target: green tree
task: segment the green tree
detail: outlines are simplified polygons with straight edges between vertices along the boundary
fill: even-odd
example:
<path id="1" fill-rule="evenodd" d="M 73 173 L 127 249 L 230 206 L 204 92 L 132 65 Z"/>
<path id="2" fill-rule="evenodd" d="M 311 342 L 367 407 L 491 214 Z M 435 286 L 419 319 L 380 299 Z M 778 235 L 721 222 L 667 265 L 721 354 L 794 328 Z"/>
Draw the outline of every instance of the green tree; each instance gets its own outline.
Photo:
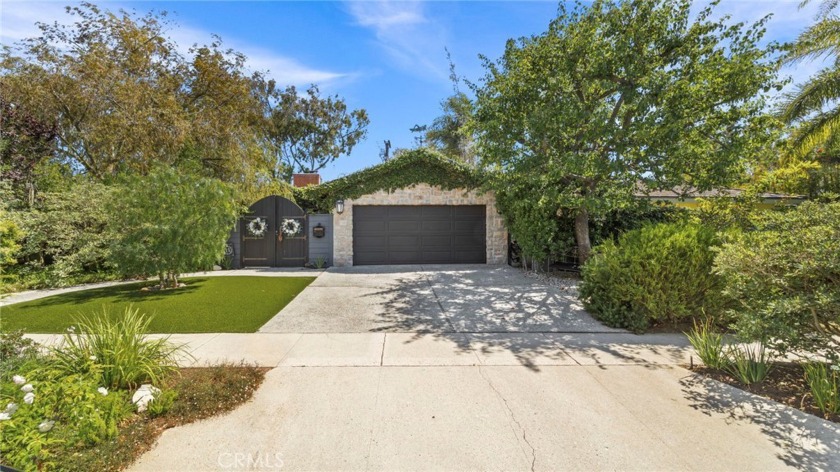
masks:
<path id="1" fill-rule="evenodd" d="M 110 232 L 113 236 L 111 247 L 112 259 L 120 271 L 127 275 L 158 275 L 162 287 L 177 287 L 179 274 L 209 268 L 223 256 L 227 237 L 236 220 L 239 209 L 230 186 L 216 179 L 204 178 L 182 173 L 170 168 L 159 168 L 144 177 L 133 176 L 117 189 L 108 211 Z"/>
<path id="2" fill-rule="evenodd" d="M 806 202 L 794 209 L 784 212 L 756 212 L 750 217 L 752 229 L 730 237 L 730 241 L 723 246 L 715 259 L 715 271 L 724 277 L 724 291 L 734 304 L 732 312 L 738 334 L 745 339 L 764 341 L 783 354 L 787 352 L 816 354 L 825 356 L 835 362 L 840 362 L 840 203 L 824 204 Z"/>
<path id="3" fill-rule="evenodd" d="M 583 263 L 590 253 L 589 218 L 629 203 L 640 186 L 651 189 L 690 185 L 704 191 L 742 176 L 742 158 L 756 152 L 766 133 L 761 115 L 765 105 L 762 93 L 782 85 L 775 80 L 778 64 L 772 58 L 775 46 L 760 48 L 766 18 L 746 28 L 727 24 L 728 19 L 712 20 L 712 6 L 702 10 L 692 22 L 690 0 L 638 0 L 628 1 L 596 0 L 590 6 L 578 5 L 568 12 L 563 6 L 545 34 L 509 41 L 504 54 L 496 63 L 484 58 L 487 72 L 482 82 L 474 86 L 477 99 L 474 123 L 482 164 L 498 174 L 490 183 L 500 199 L 500 208 L 509 220 L 528 214 L 540 218 L 552 211 L 574 216 L 578 254 Z M 517 227 L 543 230 L 539 218 Z M 531 205 L 542 210 L 530 212 Z"/>
<path id="4" fill-rule="evenodd" d="M 833 59 L 833 64 L 823 69 L 785 96 L 780 107 L 780 118 L 790 124 L 798 125 L 791 135 L 793 157 L 802 159 L 833 140 L 840 130 L 840 64 L 840 17 L 833 14 L 839 2 L 832 0 L 823 0 L 817 22 L 806 29 L 790 47 L 784 59 L 786 63 L 793 64 L 825 57 Z M 811 1 L 805 0 L 803 6 Z"/>
<path id="5" fill-rule="evenodd" d="M 366 137 L 369 120 L 365 109 L 348 110 L 345 101 L 337 96 L 321 97 L 318 87 L 313 85 L 306 92 L 306 96 L 300 96 L 296 88 L 292 86 L 280 91 L 267 90 L 268 122 L 266 135 L 275 156 L 274 168 L 276 177 L 288 179 L 293 172 L 315 172 L 321 169 L 342 155 L 351 153 L 354 146 Z"/>
<path id="6" fill-rule="evenodd" d="M 29 112 L 5 100 L 2 88 L 0 88 L 0 179 L 5 180 L 10 183 L 17 197 L 25 199 L 30 206 L 34 203 L 35 193 L 35 172 L 40 163 L 52 156 L 55 146 L 55 128 L 52 124 L 41 121 L 32 116 Z"/>
<path id="7" fill-rule="evenodd" d="M 254 156 L 246 152 L 248 143 L 257 139 L 254 125 L 261 117 L 261 103 L 251 92 L 254 81 L 262 80 L 261 76 L 246 73 L 244 55 L 223 49 L 218 40 L 209 45 L 191 48 L 188 59 L 178 53 L 177 46 L 166 37 L 167 22 L 165 13 L 141 16 L 121 10 L 117 13 L 101 10 L 90 2 L 66 10 L 76 19 L 73 24 L 40 24 L 41 34 L 18 43 L 14 49 L 5 49 L 0 57 L 0 87 L 6 99 L 29 110 L 40 122 L 55 123 L 58 158 L 97 179 L 104 180 L 121 173 L 144 173 L 158 164 L 198 167 L 211 175 L 228 178 L 241 172 L 242 162 Z"/>
<path id="8" fill-rule="evenodd" d="M 473 165 L 477 163 L 473 137 L 468 126 L 473 114 L 473 103 L 467 95 L 460 90 L 461 78 L 456 74 L 455 65 L 447 48 L 446 52 L 450 67 L 450 78 L 453 88 L 453 94 L 441 102 L 441 109 L 443 114 L 434 119 L 431 125 L 416 125 L 409 130 L 419 135 L 416 137 L 417 145 L 430 147 L 453 159 Z"/>

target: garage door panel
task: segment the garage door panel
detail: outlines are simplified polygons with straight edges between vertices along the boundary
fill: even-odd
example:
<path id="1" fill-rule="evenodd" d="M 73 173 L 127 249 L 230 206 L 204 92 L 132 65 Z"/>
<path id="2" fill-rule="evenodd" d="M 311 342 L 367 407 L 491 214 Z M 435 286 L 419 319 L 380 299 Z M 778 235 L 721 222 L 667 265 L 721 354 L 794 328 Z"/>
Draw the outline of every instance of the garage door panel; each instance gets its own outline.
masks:
<path id="1" fill-rule="evenodd" d="M 482 263 L 486 262 L 485 218 L 486 208 L 481 205 L 468 206 L 353 206 L 353 237 L 354 265 L 374 264 L 405 264 Z"/>
<path id="2" fill-rule="evenodd" d="M 387 217 L 393 220 L 398 219 L 419 220 L 422 212 L 420 207 L 406 206 L 383 206 L 382 208 L 387 209 Z"/>
<path id="3" fill-rule="evenodd" d="M 398 236 L 392 235 L 388 235 L 387 240 L 388 248 L 395 250 L 403 250 L 407 247 L 412 248 L 412 251 L 420 245 L 420 235 L 402 235 Z"/>

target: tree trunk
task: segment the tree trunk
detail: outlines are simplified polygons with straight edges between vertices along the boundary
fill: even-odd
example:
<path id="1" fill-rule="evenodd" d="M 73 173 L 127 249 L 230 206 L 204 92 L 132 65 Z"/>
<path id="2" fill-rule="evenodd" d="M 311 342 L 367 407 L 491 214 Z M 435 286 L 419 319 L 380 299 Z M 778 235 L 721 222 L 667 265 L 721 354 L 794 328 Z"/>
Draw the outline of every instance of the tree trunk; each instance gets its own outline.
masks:
<path id="1" fill-rule="evenodd" d="M 579 208 L 575 217 L 575 234 L 578 251 L 578 261 L 581 266 L 585 263 L 589 256 L 591 251 L 591 246 L 589 224 L 589 215 L 586 208 Z"/>

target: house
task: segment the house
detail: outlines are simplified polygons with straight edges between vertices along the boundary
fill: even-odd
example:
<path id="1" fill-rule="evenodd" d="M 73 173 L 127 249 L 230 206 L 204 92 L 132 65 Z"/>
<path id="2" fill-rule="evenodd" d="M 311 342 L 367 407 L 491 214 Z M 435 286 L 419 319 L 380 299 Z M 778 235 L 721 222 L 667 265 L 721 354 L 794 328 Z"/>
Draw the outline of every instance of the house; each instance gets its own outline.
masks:
<path id="1" fill-rule="evenodd" d="M 414 264 L 503 264 L 507 262 L 508 236 L 501 216 L 497 211 L 493 194 L 479 189 L 481 178 L 477 170 L 423 149 L 412 151 L 386 162 L 325 183 L 315 174 L 298 174 L 294 175 L 295 201 L 276 196 L 267 197 L 254 204 L 231 235 L 229 246 L 234 267 L 257 266 L 300 266 L 322 262 L 336 266 Z M 255 220 L 265 221 L 267 229 L 256 234 L 249 228 Z M 289 230 L 299 226 L 300 231 L 293 233 Z"/>

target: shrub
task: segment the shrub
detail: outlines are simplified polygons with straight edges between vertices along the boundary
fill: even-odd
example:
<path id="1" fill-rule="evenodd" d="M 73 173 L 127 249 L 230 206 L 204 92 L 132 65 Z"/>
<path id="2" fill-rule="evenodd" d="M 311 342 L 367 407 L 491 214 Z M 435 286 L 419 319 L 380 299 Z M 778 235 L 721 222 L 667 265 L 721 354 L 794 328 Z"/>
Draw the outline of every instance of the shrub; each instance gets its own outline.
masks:
<path id="1" fill-rule="evenodd" d="M 715 330 L 711 319 L 707 319 L 703 322 L 699 323 L 695 320 L 692 330 L 686 334 L 691 344 L 702 361 L 707 367 L 718 369 L 724 369 L 728 363 L 724 348 L 723 335 Z"/>
<path id="2" fill-rule="evenodd" d="M 54 468 L 57 453 L 66 445 L 91 445 L 116 436 L 119 423 L 131 413 L 131 404 L 128 400 L 127 392 L 113 392 L 101 391 L 98 376 L 89 373 L 69 375 L 47 363 L 34 369 L 17 373 L 18 377 L 13 380 L 5 380 L 0 388 L 7 417 L 0 424 L 0 454 L 3 458 L 3 463 L 24 470 L 50 470 Z"/>
<path id="3" fill-rule="evenodd" d="M 24 338 L 24 332 L 21 330 L 5 333 L 0 333 L 0 380 L 9 380 L 6 377 L 23 365 L 38 358 L 40 353 L 36 344 L 32 339 Z"/>
<path id="4" fill-rule="evenodd" d="M 840 413 L 840 366 L 823 363 L 809 363 L 804 365 L 805 375 L 806 380 L 810 388 L 814 402 L 820 410 L 826 415 Z"/>
<path id="5" fill-rule="evenodd" d="M 766 341 L 769 347 L 782 354 L 808 352 L 823 356 L 837 364 L 840 356 L 840 203 L 822 204 L 807 202 L 790 211 L 756 213 L 752 218 L 755 229 L 732 236 L 732 240 L 723 245 L 715 261 L 715 269 L 725 280 L 725 293 L 733 303 L 731 314 L 735 321 L 734 326 L 739 336 L 746 340 Z"/>
<path id="6" fill-rule="evenodd" d="M 182 174 L 172 168 L 157 169 L 147 176 L 129 178 L 116 195 L 109 209 L 111 229 L 114 236 L 112 246 L 113 260 L 122 272 L 128 275 L 158 275 L 162 285 L 177 286 L 177 276 L 183 272 L 208 269 L 224 256 L 226 241 L 238 215 L 238 207 L 229 186 L 217 180 Z"/>
<path id="7" fill-rule="evenodd" d="M 715 232 L 702 226 L 688 223 L 661 223 L 647 226 L 625 233 L 616 242 L 609 240 L 598 247 L 582 269 L 581 299 L 587 309 L 606 324 L 615 327 L 627 328 L 637 332 L 645 331 L 650 325 L 665 322 L 673 322 L 704 314 L 715 317 L 722 309 L 720 297 L 721 279 L 711 271 L 714 257 L 712 246 L 717 243 Z"/>
<path id="8" fill-rule="evenodd" d="M 726 366 L 727 371 L 745 385 L 751 385 L 755 383 L 759 383 L 767 377 L 772 369 L 772 366 L 766 352 L 766 346 L 762 343 L 756 348 L 749 346 L 733 347 L 728 353 L 729 359 Z"/>
<path id="9" fill-rule="evenodd" d="M 57 286 L 73 283 L 76 276 L 91 273 L 106 273 L 112 269 L 108 262 L 109 255 L 104 206 L 110 195 L 108 186 L 79 179 L 71 183 L 64 191 L 40 193 L 33 207 L 9 212 L 8 217 L 17 224 L 24 236 L 17 254 L 19 267 L 15 268 L 15 273 L 30 281 L 33 289 L 45 286 Z"/>
<path id="10" fill-rule="evenodd" d="M 140 314 L 138 309 L 128 307 L 122 316 L 114 318 L 106 311 L 91 317 L 82 316 L 78 319 L 76 327 L 72 331 L 64 335 L 64 342 L 62 346 L 54 350 L 55 366 L 58 370 L 68 374 L 83 373 L 94 371 L 99 372 L 102 385 L 109 388 L 134 388 L 145 382 L 159 384 L 166 375 L 175 372 L 177 368 L 176 356 L 181 355 L 182 347 L 169 343 L 168 338 L 149 339 L 147 335 L 150 318 Z"/>

